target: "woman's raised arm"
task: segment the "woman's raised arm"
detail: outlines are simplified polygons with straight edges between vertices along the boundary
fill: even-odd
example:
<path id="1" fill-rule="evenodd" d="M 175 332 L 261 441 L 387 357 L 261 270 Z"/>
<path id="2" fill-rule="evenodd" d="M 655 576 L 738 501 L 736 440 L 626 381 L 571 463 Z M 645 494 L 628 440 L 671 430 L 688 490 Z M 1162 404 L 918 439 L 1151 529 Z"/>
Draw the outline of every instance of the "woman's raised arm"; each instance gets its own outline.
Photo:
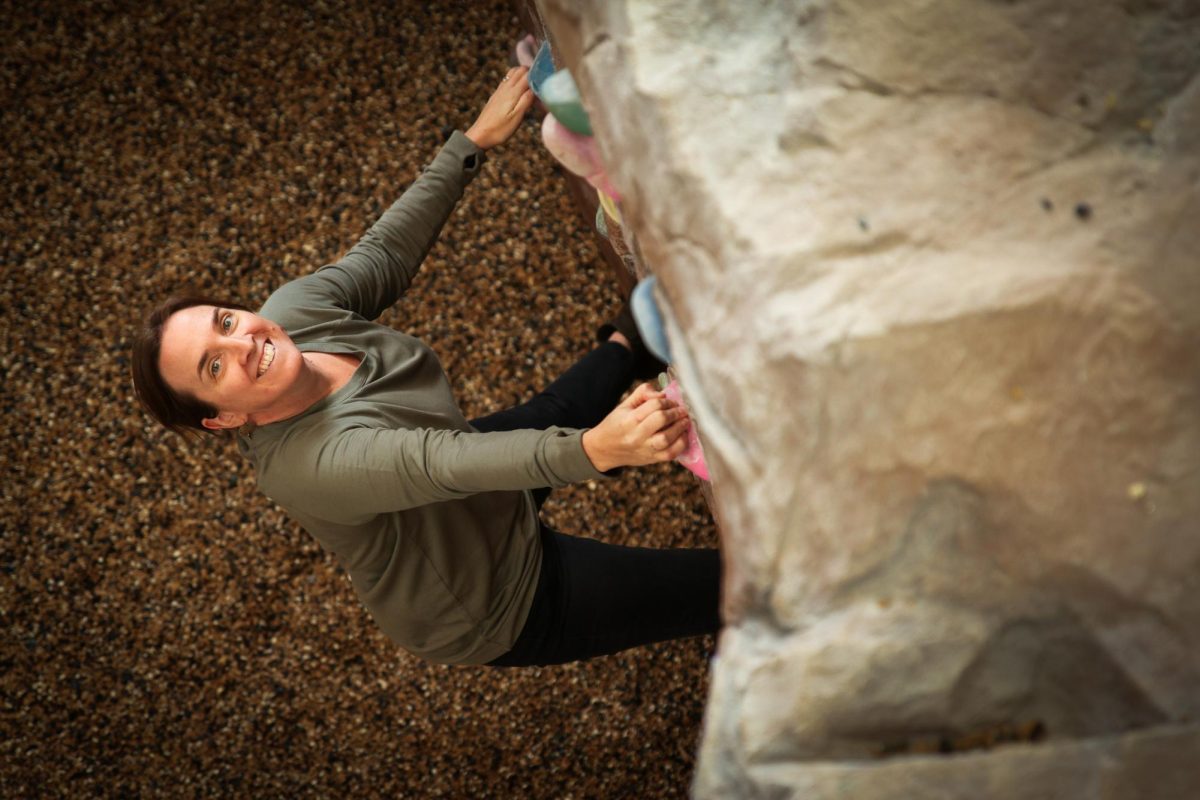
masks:
<path id="1" fill-rule="evenodd" d="M 484 160 L 484 151 L 510 139 L 533 100 L 524 68 L 518 67 L 509 71 L 466 134 L 455 131 L 434 160 L 353 248 L 337 262 L 322 268 L 312 277 L 321 282 L 327 282 L 337 305 L 369 319 L 375 319 L 405 293 L 465 189 L 478 172 Z"/>

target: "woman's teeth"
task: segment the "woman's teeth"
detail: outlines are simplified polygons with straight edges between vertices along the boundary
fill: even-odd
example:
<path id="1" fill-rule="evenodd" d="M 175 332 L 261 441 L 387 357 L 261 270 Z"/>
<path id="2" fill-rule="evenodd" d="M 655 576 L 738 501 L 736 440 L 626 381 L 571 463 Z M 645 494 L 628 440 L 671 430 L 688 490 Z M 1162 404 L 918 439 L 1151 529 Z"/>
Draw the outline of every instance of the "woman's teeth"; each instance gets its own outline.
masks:
<path id="1" fill-rule="evenodd" d="M 268 341 L 263 344 L 263 351 L 257 369 L 257 377 L 260 377 L 267 371 L 274 359 L 276 351 L 274 345 Z"/>

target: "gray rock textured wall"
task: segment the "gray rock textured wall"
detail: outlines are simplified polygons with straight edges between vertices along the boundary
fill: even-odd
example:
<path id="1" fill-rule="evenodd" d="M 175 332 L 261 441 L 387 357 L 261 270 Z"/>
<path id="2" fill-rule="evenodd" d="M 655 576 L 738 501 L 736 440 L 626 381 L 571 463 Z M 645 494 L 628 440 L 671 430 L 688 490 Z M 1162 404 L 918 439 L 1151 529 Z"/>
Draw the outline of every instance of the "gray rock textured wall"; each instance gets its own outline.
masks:
<path id="1" fill-rule="evenodd" d="M 701 797 L 1167 796 L 1200 777 L 1195 760 L 1200 676 L 1200 3 L 1099 0 L 834 0 L 771 2 L 541 0 L 541 8 L 563 61 L 576 75 L 644 267 L 658 276 L 680 375 L 705 445 L 727 561 L 725 614 L 695 789 Z M 925 752 L 977 748 L 968 756 Z"/>

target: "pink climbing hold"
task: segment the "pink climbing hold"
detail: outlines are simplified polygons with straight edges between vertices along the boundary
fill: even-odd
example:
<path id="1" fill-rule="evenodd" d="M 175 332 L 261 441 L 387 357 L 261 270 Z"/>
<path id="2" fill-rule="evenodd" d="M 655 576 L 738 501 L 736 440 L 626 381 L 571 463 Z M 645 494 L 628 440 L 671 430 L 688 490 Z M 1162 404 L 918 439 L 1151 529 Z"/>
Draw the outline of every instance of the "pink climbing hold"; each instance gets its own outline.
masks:
<path id="1" fill-rule="evenodd" d="M 532 34 L 527 34 L 515 45 L 513 58 L 519 66 L 530 67 L 533 63 L 536 55 L 537 47 L 537 42 Z"/>
<path id="2" fill-rule="evenodd" d="M 543 141 L 550 153 L 571 172 L 582 177 L 595 188 L 614 200 L 620 200 L 619 194 L 608 178 L 594 137 L 581 135 L 568 129 L 552 115 L 548 114 L 543 120 L 542 129 Z"/>
<path id="3" fill-rule="evenodd" d="M 693 423 L 689 428 L 687 433 L 688 441 L 687 447 L 681 455 L 675 460 L 692 472 L 702 480 L 709 481 L 710 477 L 699 438 Z M 662 389 L 667 398 L 681 406 L 686 408 L 682 396 L 682 392 L 677 381 L 673 380 Z"/>

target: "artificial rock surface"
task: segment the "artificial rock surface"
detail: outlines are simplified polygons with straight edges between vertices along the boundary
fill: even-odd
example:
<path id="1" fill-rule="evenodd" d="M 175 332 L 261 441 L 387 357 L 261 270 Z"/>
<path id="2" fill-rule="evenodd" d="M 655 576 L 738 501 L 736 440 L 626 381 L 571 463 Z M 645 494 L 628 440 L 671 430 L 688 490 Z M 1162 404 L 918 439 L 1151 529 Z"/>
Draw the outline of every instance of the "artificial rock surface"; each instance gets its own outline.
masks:
<path id="1" fill-rule="evenodd" d="M 542 0 L 543 14 L 582 91 L 626 223 L 661 290 L 679 373 L 709 460 L 726 561 L 726 623 L 714 672 L 696 791 L 702 797 L 852 796 L 1138 796 L 1136 775 L 1200 778 L 1194 758 L 1200 679 L 1200 141 L 1200 5 L 1195 2 L 868 0 L 724 3 L 687 0 L 590 4 Z M 929 750 L 980 750 L 969 757 L 928 755 Z M 993 776 L 972 794 L 969 774 Z M 1104 772 L 1101 785 L 1070 776 Z"/>
<path id="2" fill-rule="evenodd" d="M 216 440 L 186 443 L 160 430 L 135 406 L 128 378 L 128 335 L 148 305 L 187 285 L 259 304 L 275 286 L 341 255 L 431 159 L 452 126 L 467 127 L 507 68 L 507 52 L 522 33 L 508 3 L 65 3 L 5 4 L 6 42 L 0 61 L 0 193 L 0 356 L 4 479 L 0 519 L 0 798 L 680 797 L 692 779 L 712 638 L 647 647 L 579 665 L 503 671 L 426 665 L 396 649 L 371 623 L 335 562 L 261 494 L 233 446 Z M 532 119 L 482 168 L 408 295 L 384 320 L 429 341 L 442 360 L 465 411 L 472 416 L 527 398 L 590 347 L 593 331 L 620 303 L 610 272 L 597 255 L 590 219 L 579 216 Z M 666 465 L 554 494 L 547 506 L 550 523 L 565 531 L 640 546 L 715 546 L 715 533 L 694 479 L 679 466 Z"/>

